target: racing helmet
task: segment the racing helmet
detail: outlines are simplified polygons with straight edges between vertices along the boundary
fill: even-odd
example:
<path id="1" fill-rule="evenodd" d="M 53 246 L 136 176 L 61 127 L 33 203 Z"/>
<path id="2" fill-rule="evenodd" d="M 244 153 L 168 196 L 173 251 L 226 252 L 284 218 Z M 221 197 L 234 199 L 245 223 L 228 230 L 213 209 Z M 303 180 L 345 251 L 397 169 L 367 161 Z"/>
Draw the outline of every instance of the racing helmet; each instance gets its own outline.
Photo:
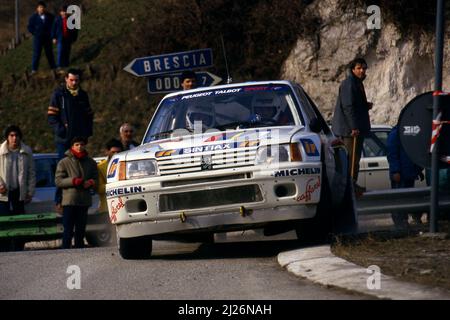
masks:
<path id="1" fill-rule="evenodd" d="M 282 112 L 279 99 L 276 95 L 271 92 L 256 92 L 253 98 L 252 102 L 253 110 L 254 114 L 258 115 L 264 119 L 272 119 L 276 121 L 280 116 L 281 112 Z"/>
<path id="2" fill-rule="evenodd" d="M 203 129 L 211 128 L 214 124 L 214 112 L 212 107 L 208 106 L 204 106 L 192 105 L 194 106 L 189 106 L 186 112 L 186 127 L 189 129 L 194 130 L 194 126 L 195 122 L 200 122 Z"/>

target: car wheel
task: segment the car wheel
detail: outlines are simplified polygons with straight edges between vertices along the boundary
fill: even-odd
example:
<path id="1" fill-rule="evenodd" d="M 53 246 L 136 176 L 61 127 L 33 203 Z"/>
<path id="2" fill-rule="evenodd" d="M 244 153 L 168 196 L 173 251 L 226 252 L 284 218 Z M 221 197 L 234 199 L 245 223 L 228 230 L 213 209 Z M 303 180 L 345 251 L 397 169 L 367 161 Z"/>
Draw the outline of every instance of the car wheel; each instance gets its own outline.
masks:
<path id="1" fill-rule="evenodd" d="M 302 241 L 320 243 L 329 242 L 334 234 L 348 234 L 357 232 L 357 219 L 356 202 L 354 193 L 352 180 L 349 173 L 347 174 L 345 190 L 341 202 L 333 205 L 331 192 L 327 175 L 325 168 L 323 166 L 322 171 L 322 185 L 320 199 L 318 204 L 316 216 L 314 218 L 300 221 L 296 229 L 297 237 Z"/>
<path id="2" fill-rule="evenodd" d="M 90 233 L 86 234 L 86 239 L 89 245 L 93 246 L 94 247 L 106 247 L 111 245 L 113 241 L 112 242 L 113 237 L 113 233 L 110 229 L 106 229 L 98 232 Z"/>
<path id="3" fill-rule="evenodd" d="M 330 190 L 326 171 L 323 166 L 322 171 L 322 178 L 320 199 L 317 208 L 317 212 L 314 218 L 302 220 L 298 224 L 295 230 L 296 230 L 297 237 L 301 242 L 310 243 L 323 243 L 330 240 L 332 231 L 332 215 L 333 211 Z"/>
<path id="4" fill-rule="evenodd" d="M 150 258 L 152 251 L 152 239 L 150 236 L 146 236 L 129 238 L 120 238 L 118 235 L 118 239 L 119 253 L 123 259 L 146 259 Z"/>

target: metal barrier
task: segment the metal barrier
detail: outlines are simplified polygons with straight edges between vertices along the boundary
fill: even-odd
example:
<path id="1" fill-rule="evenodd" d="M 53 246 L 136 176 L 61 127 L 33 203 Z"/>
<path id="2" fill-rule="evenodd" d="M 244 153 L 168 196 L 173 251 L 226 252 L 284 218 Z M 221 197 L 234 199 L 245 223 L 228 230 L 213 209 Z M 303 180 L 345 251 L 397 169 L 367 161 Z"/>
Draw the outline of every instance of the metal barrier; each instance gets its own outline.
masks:
<path id="1" fill-rule="evenodd" d="M 357 210 L 359 215 L 365 215 L 397 212 L 398 213 L 428 212 L 430 208 L 430 187 L 423 188 L 414 188 L 392 189 L 365 192 L 360 198 L 357 198 L 356 203 Z M 439 210 L 450 210 L 450 193 L 439 193 Z"/>

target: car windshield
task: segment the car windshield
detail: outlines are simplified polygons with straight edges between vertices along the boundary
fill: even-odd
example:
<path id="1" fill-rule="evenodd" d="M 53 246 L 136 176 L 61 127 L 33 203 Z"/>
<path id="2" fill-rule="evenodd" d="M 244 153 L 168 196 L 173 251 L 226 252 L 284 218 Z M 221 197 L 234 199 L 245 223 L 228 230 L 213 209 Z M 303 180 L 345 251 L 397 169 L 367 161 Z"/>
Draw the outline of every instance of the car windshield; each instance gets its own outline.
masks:
<path id="1" fill-rule="evenodd" d="M 242 86 L 177 95 L 163 100 L 155 115 L 144 139 L 144 143 L 170 137 L 174 132 L 197 133 L 204 132 L 209 129 L 222 130 L 229 130 L 246 128 L 276 126 L 289 126 L 301 121 L 298 117 L 294 118 L 296 108 L 294 96 L 289 86 L 272 84 L 270 85 Z"/>

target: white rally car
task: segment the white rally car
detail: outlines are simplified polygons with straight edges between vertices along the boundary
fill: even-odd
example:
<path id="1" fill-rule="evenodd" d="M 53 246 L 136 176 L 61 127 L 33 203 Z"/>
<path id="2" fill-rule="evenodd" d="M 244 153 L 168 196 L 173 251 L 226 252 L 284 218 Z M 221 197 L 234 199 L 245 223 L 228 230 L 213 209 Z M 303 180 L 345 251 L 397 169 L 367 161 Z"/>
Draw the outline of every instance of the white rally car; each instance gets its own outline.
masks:
<path id="1" fill-rule="evenodd" d="M 299 85 L 286 81 L 264 81 L 203 88 L 169 94 L 160 103 L 148 127 L 141 146 L 132 150 L 118 154 L 110 161 L 108 169 L 107 200 L 111 222 L 116 225 L 119 252 L 123 258 L 145 258 L 151 255 L 152 239 L 177 239 L 185 241 L 211 240 L 214 233 L 258 228 L 265 228 L 266 235 L 295 229 L 299 238 L 321 239 L 332 232 L 352 232 L 356 226 L 355 200 L 349 174 L 346 150 L 341 141 L 335 138 L 315 105 Z"/>

